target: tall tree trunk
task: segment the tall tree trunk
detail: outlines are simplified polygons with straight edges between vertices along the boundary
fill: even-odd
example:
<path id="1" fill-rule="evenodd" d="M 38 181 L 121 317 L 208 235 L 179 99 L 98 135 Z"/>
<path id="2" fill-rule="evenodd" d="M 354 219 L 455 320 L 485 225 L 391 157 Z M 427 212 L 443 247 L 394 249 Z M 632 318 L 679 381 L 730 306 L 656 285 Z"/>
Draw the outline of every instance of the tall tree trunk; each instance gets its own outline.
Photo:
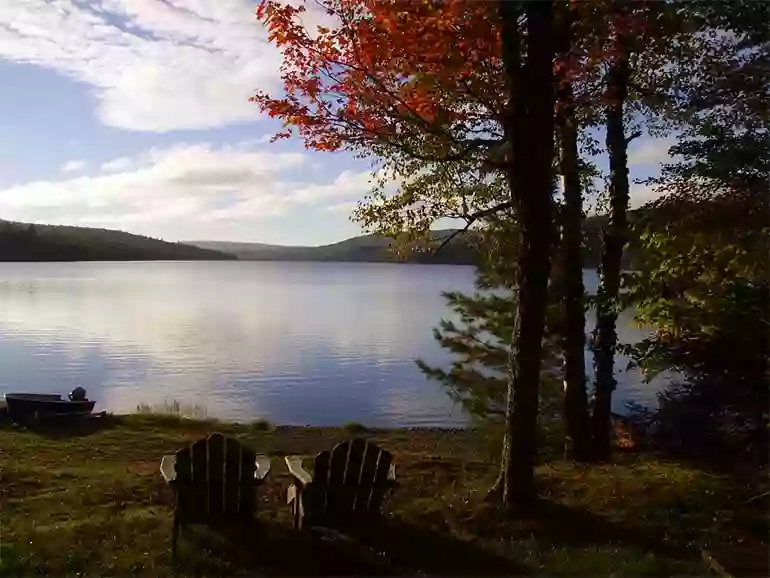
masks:
<path id="1" fill-rule="evenodd" d="M 565 389 L 564 412 L 568 437 L 567 448 L 569 457 L 579 460 L 587 460 L 591 437 L 585 371 L 585 322 L 582 241 L 584 216 L 579 161 L 574 99 L 570 82 L 564 78 L 559 86 L 558 95 L 557 121 L 560 134 L 560 169 L 564 179 L 564 203 L 562 225 L 562 267 L 565 317 L 563 328 L 564 380 Z"/>
<path id="2" fill-rule="evenodd" d="M 503 505 L 510 508 L 530 505 L 535 498 L 534 467 L 537 449 L 537 424 L 540 371 L 548 287 L 552 230 L 551 162 L 553 153 L 554 103 L 553 82 L 552 3 L 548 1 L 530 1 L 525 3 L 528 44 L 527 60 L 523 70 L 520 61 L 520 38 L 517 20 L 520 14 L 519 3 L 499 0 L 498 8 L 502 23 L 502 47 L 509 94 L 508 108 L 504 124 L 505 139 L 512 145 L 513 153 L 507 167 L 506 174 L 517 209 L 520 228 L 520 249 L 517 260 L 517 307 L 509 357 L 509 378 L 505 436 L 501 472 Z"/>
<path id="3" fill-rule="evenodd" d="M 597 296 L 597 319 L 594 344 L 594 391 L 592 425 L 594 458 L 598 460 L 607 459 L 611 452 L 611 402 L 616 383 L 614 376 L 614 357 L 617 341 L 616 326 L 622 255 L 627 236 L 627 214 L 629 199 L 629 184 L 627 160 L 628 143 L 624 132 L 623 113 L 630 71 L 624 37 L 620 36 L 617 40 L 617 51 L 615 59 L 608 73 L 607 91 L 608 101 L 606 112 L 606 144 L 609 156 L 610 174 L 610 215 L 608 224 L 603 233 L 603 251 L 600 267 L 600 280 Z"/>

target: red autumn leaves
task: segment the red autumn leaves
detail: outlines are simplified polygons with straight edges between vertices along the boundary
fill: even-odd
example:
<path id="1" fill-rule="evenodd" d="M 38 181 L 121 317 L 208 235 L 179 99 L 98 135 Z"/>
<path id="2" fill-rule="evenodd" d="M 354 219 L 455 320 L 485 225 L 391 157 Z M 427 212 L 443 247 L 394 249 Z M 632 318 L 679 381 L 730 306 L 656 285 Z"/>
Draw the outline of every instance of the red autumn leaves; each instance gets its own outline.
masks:
<path id="1" fill-rule="evenodd" d="M 252 99 L 270 116 L 282 120 L 286 129 L 275 136 L 282 139 L 298 133 L 308 148 L 319 150 L 353 149 L 375 151 L 382 146 L 398 148 L 417 141 L 441 148 L 455 149 L 475 137 L 486 136 L 498 126 L 505 107 L 505 87 L 495 3 L 476 0 L 445 0 L 441 2 L 402 0 L 318 0 L 310 5 L 318 12 L 310 14 L 304 4 L 292 5 L 273 0 L 262 0 L 256 14 L 268 30 L 270 40 L 284 53 L 281 71 L 284 93 L 278 96 L 259 91 Z M 609 0 L 595 0 L 558 6 L 562 19 L 570 18 L 578 24 L 572 35 L 578 40 L 569 52 L 560 54 L 555 63 L 557 78 L 580 85 L 594 103 L 604 97 L 596 82 L 600 77 L 601 65 L 613 59 L 621 36 L 639 41 L 650 25 L 645 2 L 638 3 L 632 12 L 613 14 Z M 335 24 L 308 29 L 305 22 L 319 16 L 333 19 Z"/>

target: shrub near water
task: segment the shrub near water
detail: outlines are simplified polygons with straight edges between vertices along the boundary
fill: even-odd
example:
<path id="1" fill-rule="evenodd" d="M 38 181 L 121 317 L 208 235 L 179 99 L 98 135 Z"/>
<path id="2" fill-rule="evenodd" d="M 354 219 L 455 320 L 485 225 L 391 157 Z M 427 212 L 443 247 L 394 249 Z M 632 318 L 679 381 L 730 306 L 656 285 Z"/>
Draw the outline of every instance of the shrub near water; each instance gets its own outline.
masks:
<path id="1" fill-rule="evenodd" d="M 360 434 L 368 432 L 369 430 L 367 427 L 360 423 L 356 422 L 347 422 L 343 427 L 343 429 L 351 434 Z"/>
<path id="2" fill-rule="evenodd" d="M 136 413 L 142 415 L 150 415 L 167 416 L 179 418 L 198 419 L 205 419 L 208 415 L 207 407 L 196 404 L 192 404 L 181 402 L 177 400 L 169 401 L 165 400 L 161 403 L 156 403 L 152 404 L 142 403 L 136 406 Z"/>
<path id="3" fill-rule="evenodd" d="M 275 430 L 275 426 L 269 420 L 262 418 L 249 423 L 249 429 L 253 431 L 263 432 L 267 432 Z"/>

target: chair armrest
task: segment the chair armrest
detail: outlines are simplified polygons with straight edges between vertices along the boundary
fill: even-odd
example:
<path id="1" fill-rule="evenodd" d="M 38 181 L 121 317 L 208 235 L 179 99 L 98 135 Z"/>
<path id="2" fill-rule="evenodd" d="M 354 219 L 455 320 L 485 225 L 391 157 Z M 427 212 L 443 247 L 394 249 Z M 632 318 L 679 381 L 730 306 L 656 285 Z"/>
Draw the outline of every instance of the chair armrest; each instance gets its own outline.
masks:
<path id="1" fill-rule="evenodd" d="M 386 480 L 386 485 L 388 489 L 393 490 L 399 486 L 399 483 L 396 478 L 395 464 L 391 463 Z"/>
<path id="2" fill-rule="evenodd" d="M 160 471 L 166 483 L 170 483 L 176 479 L 176 472 L 175 467 L 176 459 L 176 455 L 163 455 L 160 466 Z"/>
<path id="3" fill-rule="evenodd" d="M 269 472 L 270 471 L 271 463 L 269 457 L 265 455 L 257 455 L 255 462 L 256 467 L 255 470 L 255 479 L 258 481 L 263 481 Z"/>
<path id="4" fill-rule="evenodd" d="M 302 456 L 286 456 L 285 460 L 287 468 L 290 474 L 299 485 L 303 487 L 308 485 L 312 481 L 312 477 L 302 466 Z"/>

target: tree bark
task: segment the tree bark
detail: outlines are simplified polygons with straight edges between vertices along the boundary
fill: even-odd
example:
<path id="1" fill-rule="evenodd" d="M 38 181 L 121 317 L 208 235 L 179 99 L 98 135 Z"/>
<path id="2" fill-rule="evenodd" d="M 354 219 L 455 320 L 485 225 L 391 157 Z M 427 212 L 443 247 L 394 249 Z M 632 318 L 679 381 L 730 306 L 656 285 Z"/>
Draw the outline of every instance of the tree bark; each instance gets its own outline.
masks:
<path id="1" fill-rule="evenodd" d="M 592 425 L 594 459 L 606 460 L 611 454 L 611 408 L 612 394 L 616 386 L 614 375 L 614 357 L 617 341 L 616 326 L 622 255 L 627 238 L 627 213 L 629 201 L 629 184 L 627 160 L 627 143 L 623 121 L 623 112 L 630 74 L 627 49 L 622 35 L 617 40 L 617 52 L 608 74 L 607 90 L 608 102 L 606 110 L 606 144 L 609 156 L 610 174 L 610 216 L 603 235 L 603 251 L 600 267 L 600 280 L 597 296 L 597 319 L 594 343 L 594 391 Z"/>
<path id="2" fill-rule="evenodd" d="M 567 433 L 567 454 L 571 459 L 588 460 L 591 437 L 585 371 L 585 320 L 583 275 L 582 234 L 584 220 L 582 191 L 580 173 L 574 99 L 570 82 L 565 79 L 560 84 L 558 94 L 557 122 L 561 140 L 560 169 L 564 178 L 564 204 L 562 226 L 563 235 L 562 240 L 564 311 L 565 316 L 563 330 L 564 380 L 565 389 L 564 410 Z"/>
<path id="3" fill-rule="evenodd" d="M 520 14 L 519 3 L 499 0 L 498 9 L 502 24 L 502 48 L 509 98 L 504 126 L 505 140 L 512 144 L 513 155 L 507 167 L 506 175 L 517 210 L 520 228 L 520 249 L 517 259 L 517 307 L 509 357 L 509 378 L 506 414 L 506 429 L 501 470 L 503 507 L 527 507 L 536 499 L 534 467 L 537 450 L 537 425 L 540 370 L 551 259 L 552 217 L 552 168 L 554 116 L 552 5 L 551 1 L 528 1 L 525 5 L 528 45 L 526 62 L 523 69 L 520 60 L 518 18 Z"/>

